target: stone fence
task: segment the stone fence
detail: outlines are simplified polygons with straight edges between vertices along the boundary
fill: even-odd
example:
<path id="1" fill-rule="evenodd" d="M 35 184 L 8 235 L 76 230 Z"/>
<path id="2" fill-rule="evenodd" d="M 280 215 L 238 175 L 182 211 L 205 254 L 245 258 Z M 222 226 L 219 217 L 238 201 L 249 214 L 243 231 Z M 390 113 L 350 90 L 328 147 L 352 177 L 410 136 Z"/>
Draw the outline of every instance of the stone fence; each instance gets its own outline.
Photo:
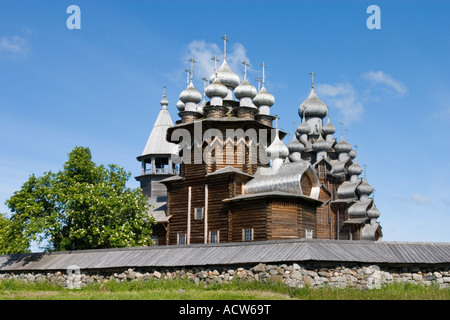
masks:
<path id="1" fill-rule="evenodd" d="M 11 279 L 16 279 L 28 282 L 48 282 L 72 289 L 84 287 L 89 284 L 100 283 L 107 281 L 169 281 L 179 279 L 185 279 L 201 286 L 207 286 L 213 283 L 228 283 L 232 281 L 260 281 L 264 283 L 281 283 L 292 288 L 301 288 L 307 286 L 313 288 L 328 286 L 338 288 L 354 287 L 361 290 L 370 289 L 377 289 L 391 283 L 409 283 L 427 285 L 437 285 L 441 288 L 450 288 L 450 265 L 409 266 L 355 265 L 343 265 L 333 266 L 322 264 L 266 264 L 260 263 L 252 266 L 244 266 L 185 267 L 153 269 L 147 269 L 107 270 L 81 270 L 76 266 L 72 266 L 67 270 L 47 272 L 16 272 L 0 272 L 0 280 Z"/>

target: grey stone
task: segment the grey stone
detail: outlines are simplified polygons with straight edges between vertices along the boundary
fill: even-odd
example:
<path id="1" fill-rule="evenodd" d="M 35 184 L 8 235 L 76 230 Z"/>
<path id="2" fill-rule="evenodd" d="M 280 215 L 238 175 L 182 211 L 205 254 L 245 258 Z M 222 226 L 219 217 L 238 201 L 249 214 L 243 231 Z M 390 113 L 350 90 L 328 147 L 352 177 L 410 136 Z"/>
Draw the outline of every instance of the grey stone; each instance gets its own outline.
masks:
<path id="1" fill-rule="evenodd" d="M 298 271 L 294 270 L 296 271 L 292 271 L 290 274 L 290 278 L 301 281 L 303 280 L 303 278 L 302 274 Z"/>
<path id="2" fill-rule="evenodd" d="M 304 281 L 307 286 L 311 287 L 315 285 L 315 282 L 311 276 L 307 275 L 304 277 Z"/>
<path id="3" fill-rule="evenodd" d="M 260 263 L 251 269 L 255 272 L 264 272 L 266 269 L 266 265 L 262 263 Z"/>

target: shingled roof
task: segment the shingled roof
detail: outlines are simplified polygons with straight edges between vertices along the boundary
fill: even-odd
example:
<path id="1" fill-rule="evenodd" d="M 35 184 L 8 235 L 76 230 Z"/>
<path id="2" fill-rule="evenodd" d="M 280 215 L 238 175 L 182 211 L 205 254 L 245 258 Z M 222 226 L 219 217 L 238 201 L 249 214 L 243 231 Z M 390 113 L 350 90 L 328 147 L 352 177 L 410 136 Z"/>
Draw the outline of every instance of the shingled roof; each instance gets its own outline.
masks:
<path id="1" fill-rule="evenodd" d="M 83 270 L 92 269 L 139 268 L 223 265 L 304 262 L 313 261 L 388 264 L 450 264 L 450 243 L 408 242 L 387 242 L 334 240 L 296 239 L 288 240 L 192 245 L 176 246 L 160 246 L 89 250 L 43 253 L 36 253 L 9 255 L 0 255 L 0 272 L 52 270 L 66 270 L 70 265 L 75 265 Z"/>

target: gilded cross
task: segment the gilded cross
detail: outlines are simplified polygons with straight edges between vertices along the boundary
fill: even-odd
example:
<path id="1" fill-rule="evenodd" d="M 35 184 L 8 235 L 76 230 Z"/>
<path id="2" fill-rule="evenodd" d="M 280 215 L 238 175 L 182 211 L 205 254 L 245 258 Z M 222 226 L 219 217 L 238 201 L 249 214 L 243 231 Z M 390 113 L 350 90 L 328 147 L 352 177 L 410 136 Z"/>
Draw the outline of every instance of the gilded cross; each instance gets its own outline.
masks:
<path id="1" fill-rule="evenodd" d="M 244 66 L 244 80 L 246 80 L 246 77 L 247 67 L 250 65 L 246 62 L 248 61 L 243 61 L 242 63 Z"/>
<path id="2" fill-rule="evenodd" d="M 230 41 L 229 40 L 226 36 L 225 34 L 223 37 L 220 38 L 224 40 L 224 60 L 226 60 L 226 43 Z"/>
<path id="3" fill-rule="evenodd" d="M 192 82 L 193 78 L 193 64 L 196 63 L 195 59 L 191 57 L 191 58 L 187 60 L 190 62 L 191 62 L 191 70 L 190 68 L 191 72 L 191 77 L 190 81 Z"/>
<path id="4" fill-rule="evenodd" d="M 217 70 L 217 64 L 216 64 L 219 59 L 215 56 L 212 58 L 210 59 L 214 61 L 214 72 L 218 71 Z"/>
<path id="5" fill-rule="evenodd" d="M 314 72 L 310 72 L 311 78 L 312 78 L 311 83 L 311 87 L 314 88 L 314 77 L 316 74 Z"/>

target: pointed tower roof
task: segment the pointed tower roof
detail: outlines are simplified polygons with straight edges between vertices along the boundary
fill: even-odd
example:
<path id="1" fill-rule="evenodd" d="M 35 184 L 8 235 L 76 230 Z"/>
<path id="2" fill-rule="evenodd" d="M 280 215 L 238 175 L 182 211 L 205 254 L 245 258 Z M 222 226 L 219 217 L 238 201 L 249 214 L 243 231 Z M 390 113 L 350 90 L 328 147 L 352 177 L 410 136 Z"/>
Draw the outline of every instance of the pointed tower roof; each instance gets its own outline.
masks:
<path id="1" fill-rule="evenodd" d="M 164 154 L 175 154 L 177 149 L 177 145 L 170 143 L 166 140 L 167 129 L 173 126 L 173 123 L 169 112 L 167 108 L 168 102 L 164 93 L 163 99 L 161 101 L 161 105 L 162 107 L 156 120 L 145 147 L 141 156 L 149 155 Z"/>

